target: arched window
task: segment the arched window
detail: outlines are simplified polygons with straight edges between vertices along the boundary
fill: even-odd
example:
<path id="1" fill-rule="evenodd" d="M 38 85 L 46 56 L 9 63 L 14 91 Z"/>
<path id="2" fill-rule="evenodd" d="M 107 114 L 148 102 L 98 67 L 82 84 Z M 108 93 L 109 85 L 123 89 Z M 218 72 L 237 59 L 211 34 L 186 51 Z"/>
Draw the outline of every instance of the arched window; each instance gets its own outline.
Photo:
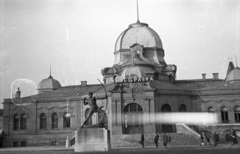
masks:
<path id="1" fill-rule="evenodd" d="M 52 129 L 58 128 L 58 115 L 55 111 L 52 115 L 51 119 L 52 121 Z"/>
<path id="2" fill-rule="evenodd" d="M 70 128 L 70 114 L 66 112 L 65 114 L 64 112 L 63 119 L 63 127 L 66 128 Z"/>
<path id="3" fill-rule="evenodd" d="M 14 115 L 13 124 L 13 129 L 15 130 L 19 130 L 20 120 L 19 121 L 20 118 L 18 114 L 16 114 Z"/>
<path id="4" fill-rule="evenodd" d="M 173 125 L 171 124 L 162 124 L 162 132 L 170 132 L 168 133 L 173 132 Z M 170 105 L 168 104 L 164 104 L 161 108 L 161 112 L 172 112 L 172 109 Z"/>
<path id="5" fill-rule="evenodd" d="M 209 113 L 215 113 L 215 109 L 213 107 L 209 107 L 208 110 Z"/>
<path id="6" fill-rule="evenodd" d="M 164 104 L 161 109 L 162 112 L 171 112 L 172 110 L 171 106 L 167 104 Z"/>
<path id="7" fill-rule="evenodd" d="M 159 78 L 159 75 L 156 73 L 154 73 L 153 79 L 156 80 L 160 79 Z"/>
<path id="8" fill-rule="evenodd" d="M 47 124 L 46 126 L 47 122 L 47 118 L 45 113 L 41 113 L 40 116 L 40 129 L 46 129 L 47 128 Z"/>
<path id="9" fill-rule="evenodd" d="M 26 114 L 22 114 L 21 117 L 20 121 L 21 125 L 20 124 L 20 129 L 23 130 L 27 129 L 27 118 Z"/>
<path id="10" fill-rule="evenodd" d="M 124 112 L 142 112 L 143 110 L 143 108 L 141 106 L 136 103 L 132 103 L 130 104 L 125 107 L 124 108 Z"/>
<path id="11" fill-rule="evenodd" d="M 127 134 L 134 134 L 139 133 L 144 130 L 143 123 L 143 119 L 142 121 L 143 115 L 143 110 L 142 106 L 136 103 L 130 103 L 124 107 L 124 133 Z"/>
<path id="12" fill-rule="evenodd" d="M 187 105 L 181 104 L 179 108 L 179 112 L 187 112 L 187 107 L 185 106 Z"/>
<path id="13" fill-rule="evenodd" d="M 221 118 L 223 123 L 228 123 L 229 122 L 228 115 L 228 110 L 226 106 L 223 106 L 221 109 Z"/>
<path id="14" fill-rule="evenodd" d="M 240 123 L 240 107 L 238 106 L 237 105 L 234 109 L 235 121 L 236 122 Z"/>
<path id="15" fill-rule="evenodd" d="M 172 82 L 173 82 L 174 79 L 171 73 L 169 76 L 169 81 Z"/>

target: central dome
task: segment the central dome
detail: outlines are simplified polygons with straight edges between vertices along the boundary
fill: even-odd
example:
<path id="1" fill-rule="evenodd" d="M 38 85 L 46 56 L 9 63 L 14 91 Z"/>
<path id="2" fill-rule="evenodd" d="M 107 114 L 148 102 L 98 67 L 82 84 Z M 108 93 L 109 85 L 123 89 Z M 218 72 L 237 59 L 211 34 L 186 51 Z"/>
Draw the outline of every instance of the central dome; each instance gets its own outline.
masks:
<path id="1" fill-rule="evenodd" d="M 135 43 L 138 43 L 144 46 L 145 47 L 162 48 L 162 42 L 160 38 L 156 32 L 148 26 L 148 24 L 138 22 L 130 25 L 129 24 L 129 28 L 128 28 L 121 33 L 116 42 L 115 47 L 115 52 L 124 49 L 129 49 L 129 45 L 130 46 Z"/>
<path id="2" fill-rule="evenodd" d="M 238 67 L 234 68 L 228 75 L 226 81 L 231 83 L 240 82 L 240 68 Z"/>

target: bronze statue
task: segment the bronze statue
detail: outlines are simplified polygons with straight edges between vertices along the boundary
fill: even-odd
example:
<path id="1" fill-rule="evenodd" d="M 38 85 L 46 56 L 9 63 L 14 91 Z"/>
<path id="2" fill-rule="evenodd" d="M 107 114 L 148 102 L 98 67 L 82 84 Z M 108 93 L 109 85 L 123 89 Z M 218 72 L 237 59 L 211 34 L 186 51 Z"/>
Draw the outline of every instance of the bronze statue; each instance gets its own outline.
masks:
<path id="1" fill-rule="evenodd" d="M 85 125 L 95 112 L 96 112 L 100 115 L 100 119 L 98 123 L 99 128 L 100 127 L 104 127 L 104 119 L 106 115 L 106 114 L 101 108 L 100 106 L 100 108 L 97 106 L 96 99 L 97 98 L 93 97 L 93 93 L 91 91 L 88 95 L 88 99 L 86 98 L 84 98 L 84 105 L 85 105 L 89 104 L 90 108 L 90 111 L 87 117 L 83 123 L 81 127 L 82 129 Z"/>

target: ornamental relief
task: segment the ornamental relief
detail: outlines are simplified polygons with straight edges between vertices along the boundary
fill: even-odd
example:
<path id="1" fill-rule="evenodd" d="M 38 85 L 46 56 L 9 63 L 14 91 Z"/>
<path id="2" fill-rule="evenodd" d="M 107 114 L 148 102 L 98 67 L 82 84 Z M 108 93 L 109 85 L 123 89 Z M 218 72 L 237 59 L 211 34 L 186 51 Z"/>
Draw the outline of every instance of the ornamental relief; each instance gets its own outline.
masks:
<path id="1" fill-rule="evenodd" d="M 27 118 L 29 118 L 29 109 L 28 109 L 24 107 L 15 107 L 17 108 L 13 108 L 12 111 L 12 115 L 19 114 L 19 115 L 24 114 L 26 114 Z"/>

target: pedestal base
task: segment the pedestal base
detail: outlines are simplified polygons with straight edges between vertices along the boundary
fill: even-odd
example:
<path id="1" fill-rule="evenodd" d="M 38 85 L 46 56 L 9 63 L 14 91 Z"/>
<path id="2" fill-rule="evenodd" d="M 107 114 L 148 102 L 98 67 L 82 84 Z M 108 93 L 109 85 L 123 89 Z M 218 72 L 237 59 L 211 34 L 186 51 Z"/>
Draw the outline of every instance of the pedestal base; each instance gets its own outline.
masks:
<path id="1" fill-rule="evenodd" d="M 80 152 L 97 151 L 108 151 L 111 149 L 110 142 L 110 134 L 108 130 L 104 128 L 81 128 L 75 132 L 75 140 L 74 151 L 76 152 Z"/>

